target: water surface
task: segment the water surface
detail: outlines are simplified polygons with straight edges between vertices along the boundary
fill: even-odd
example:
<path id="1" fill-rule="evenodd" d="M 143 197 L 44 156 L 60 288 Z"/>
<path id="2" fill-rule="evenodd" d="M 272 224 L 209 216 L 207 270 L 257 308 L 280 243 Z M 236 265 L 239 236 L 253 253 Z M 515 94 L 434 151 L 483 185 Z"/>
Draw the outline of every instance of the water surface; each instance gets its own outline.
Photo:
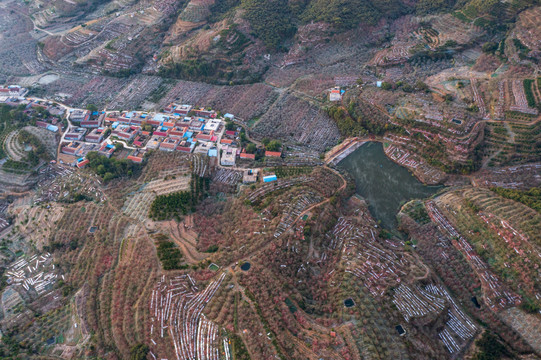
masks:
<path id="1" fill-rule="evenodd" d="M 443 186 L 428 186 L 421 183 L 408 169 L 393 162 L 384 153 L 382 143 L 369 142 L 363 145 L 340 162 L 339 166 L 345 169 L 354 177 L 356 184 L 356 192 L 368 201 L 370 212 L 381 224 L 385 228 L 391 230 L 395 229 L 397 225 L 396 216 L 402 205 L 409 200 L 426 198 L 437 192 Z"/>

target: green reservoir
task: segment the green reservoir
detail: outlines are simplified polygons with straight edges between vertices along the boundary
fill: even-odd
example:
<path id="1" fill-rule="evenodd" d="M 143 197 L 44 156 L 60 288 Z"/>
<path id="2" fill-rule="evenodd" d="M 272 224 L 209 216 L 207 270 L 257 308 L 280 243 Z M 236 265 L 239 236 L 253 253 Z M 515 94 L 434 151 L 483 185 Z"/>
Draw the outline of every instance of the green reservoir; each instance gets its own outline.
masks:
<path id="1" fill-rule="evenodd" d="M 338 166 L 347 170 L 355 180 L 357 193 L 367 200 L 371 213 L 381 224 L 385 228 L 391 230 L 395 229 L 397 225 L 396 216 L 402 204 L 412 199 L 421 199 L 429 197 L 442 188 L 442 186 L 428 186 L 423 184 L 407 169 L 391 161 L 384 153 L 382 143 L 369 142 L 360 147 L 340 162 Z"/>

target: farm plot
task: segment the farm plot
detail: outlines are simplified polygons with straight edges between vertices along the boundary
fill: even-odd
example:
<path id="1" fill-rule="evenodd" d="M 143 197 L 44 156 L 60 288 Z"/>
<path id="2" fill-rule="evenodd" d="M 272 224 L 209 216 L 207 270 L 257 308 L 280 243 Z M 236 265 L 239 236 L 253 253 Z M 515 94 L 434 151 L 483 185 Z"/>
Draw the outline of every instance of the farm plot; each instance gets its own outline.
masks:
<path id="1" fill-rule="evenodd" d="M 541 235 L 538 230 L 538 226 L 541 220 L 540 215 L 530 208 L 517 202 L 503 198 L 486 189 L 474 188 L 470 188 L 465 191 L 464 196 L 475 202 L 483 211 L 493 214 L 508 222 L 529 238 L 536 244 L 541 246 Z"/>
<path id="2" fill-rule="evenodd" d="M 173 152 L 157 151 L 152 153 L 146 165 L 143 169 L 143 174 L 140 179 L 144 182 L 149 182 L 156 179 L 176 176 L 185 174 L 190 172 L 191 163 L 194 162 L 193 167 L 195 168 L 197 164 L 195 164 L 196 158 L 195 160 L 196 155 L 189 155 L 179 152 Z"/>
<path id="3" fill-rule="evenodd" d="M 237 171 L 229 169 L 219 168 L 213 175 L 212 180 L 219 183 L 233 186 L 237 184 L 242 180 L 243 174 L 241 171 Z"/>
<path id="4" fill-rule="evenodd" d="M 447 308 L 447 318 L 444 329 L 438 332 L 438 336 L 450 354 L 460 351 L 468 341 L 473 337 L 477 331 L 477 327 L 473 322 L 462 310 L 456 303 L 447 290 L 442 285 L 429 284 L 424 287 L 401 284 L 394 292 L 392 300 L 404 317 L 407 322 L 416 317 L 422 317 L 432 314 L 440 314 Z"/>
<path id="5" fill-rule="evenodd" d="M 490 270 L 488 266 L 481 258 L 469 243 L 454 227 L 440 209 L 443 205 L 438 198 L 439 202 L 438 206 L 433 200 L 426 203 L 428 213 L 432 220 L 436 224 L 453 239 L 452 244 L 461 252 L 462 252 L 479 278 L 485 291 L 485 301 L 489 307 L 495 310 L 499 310 L 507 308 L 511 306 L 515 306 L 521 303 L 521 297 L 509 290 L 497 276 Z M 450 212 L 446 211 L 447 215 Z"/>
<path id="6" fill-rule="evenodd" d="M 464 22 L 450 14 L 448 14 L 441 16 L 436 16 L 432 19 L 431 24 L 432 28 L 438 33 L 439 44 L 444 44 L 449 40 L 453 40 L 460 44 L 465 44 L 478 36 L 482 35 L 483 31 L 470 24 Z"/>
<path id="7" fill-rule="evenodd" d="M 444 172 L 436 168 L 429 165 L 422 159 L 401 147 L 392 144 L 384 148 L 384 151 L 387 156 L 394 161 L 399 164 L 410 169 L 417 176 L 423 180 L 423 182 L 430 184 L 437 184 L 444 180 L 446 176 Z"/>
<path id="8" fill-rule="evenodd" d="M 45 67 L 38 62 L 36 54 L 37 40 L 32 37 L 29 31 L 32 26 L 29 19 L 18 12 L 7 10 L 4 2 L 0 16 L 0 22 L 2 25 L 2 31 L 5 36 L 0 37 L 0 73 L 8 76 L 10 75 L 23 76 L 31 74 L 38 74 L 45 71 Z"/>
<path id="9" fill-rule="evenodd" d="M 99 76 L 94 76 L 89 80 L 82 78 L 71 79 L 69 76 L 63 75 L 60 81 L 63 85 L 58 87 L 58 91 L 62 91 L 62 93 L 67 93 L 72 95 L 66 102 L 78 107 L 83 107 L 89 104 L 93 104 L 101 107 L 105 106 L 107 102 L 111 101 L 127 85 L 128 81 L 127 79 Z M 84 84 L 80 82 L 84 80 Z M 53 91 L 57 88 L 49 90 Z"/>
<path id="10" fill-rule="evenodd" d="M 315 166 L 320 165 L 323 163 L 319 157 L 319 153 L 316 151 L 301 147 L 300 146 L 290 145 L 285 152 L 285 158 L 284 163 L 290 166 Z"/>
<path id="11" fill-rule="evenodd" d="M 524 313 L 517 308 L 511 308 L 503 311 L 499 314 L 503 321 L 510 326 L 516 331 L 521 334 L 528 343 L 537 353 L 541 353 L 541 333 L 539 330 L 541 327 L 541 322 L 537 315 Z"/>
<path id="12" fill-rule="evenodd" d="M 541 171 L 541 164 L 523 164 L 525 165 L 520 165 L 488 170 L 482 170 L 475 175 L 474 178 L 475 184 L 486 187 L 499 187 L 513 189 L 528 189 L 540 186 L 541 184 L 541 179 L 535 175 Z"/>
<path id="13" fill-rule="evenodd" d="M 143 75 L 137 76 L 118 93 L 108 105 L 108 109 L 116 109 L 137 108 L 149 95 L 152 91 L 159 87 L 162 81 L 162 78 Z"/>
<path id="14" fill-rule="evenodd" d="M 253 204 L 260 200 L 270 193 L 278 190 L 287 188 L 297 184 L 306 183 L 312 181 L 312 178 L 305 176 L 300 177 L 291 179 L 280 179 L 272 183 L 266 184 L 260 187 L 248 195 L 248 200 Z"/>
<path id="15" fill-rule="evenodd" d="M 206 93 L 198 100 L 198 103 L 208 106 L 223 112 L 228 112 L 234 114 L 239 119 L 247 121 L 261 115 L 266 112 L 277 98 L 278 94 L 271 86 L 260 83 L 251 85 L 222 86 L 213 88 L 213 90 Z"/>
<path id="16" fill-rule="evenodd" d="M 476 104 L 478 106 L 480 115 L 484 118 L 487 116 L 487 111 L 484 100 L 478 88 L 477 84 L 477 80 L 471 77 L 470 82 L 472 88 L 473 96 L 473 97 Z"/>
<path id="17" fill-rule="evenodd" d="M 328 116 L 315 106 L 306 101 L 289 94 L 280 97 L 261 118 L 254 128 L 254 132 L 261 137 L 278 137 L 292 142 L 305 144 L 308 148 L 320 151 L 326 150 L 325 148 L 334 146 L 340 135 L 337 126 Z"/>
<path id="18" fill-rule="evenodd" d="M 213 85 L 208 84 L 204 83 L 186 81 L 180 80 L 176 84 L 159 102 L 159 107 L 163 108 L 170 104 L 170 103 L 175 102 L 186 104 L 201 104 L 200 99 L 208 92 L 213 89 Z"/>
<path id="19" fill-rule="evenodd" d="M 138 192 L 132 195 L 129 195 L 124 204 L 122 211 L 128 216 L 132 218 L 140 221 L 144 221 L 148 219 L 148 214 L 150 207 L 157 195 L 151 192 L 141 191 L 143 192 Z"/>
<path id="20" fill-rule="evenodd" d="M 92 200 L 98 203 L 102 203 L 107 199 L 107 195 L 103 191 L 101 187 L 101 181 L 96 175 L 82 172 L 76 172 L 71 169 L 56 165 L 49 165 L 40 171 L 40 176 L 43 176 L 43 183 L 38 184 L 36 203 L 42 203 L 55 201 L 64 202 L 76 202 L 83 199 Z"/>
<path id="21" fill-rule="evenodd" d="M 191 157 L 193 169 L 193 172 L 200 177 L 205 177 L 205 176 L 209 170 L 210 171 L 208 163 L 208 157 L 204 157 L 200 155 L 196 154 Z"/>
<path id="22" fill-rule="evenodd" d="M 10 223 L 5 215 L 5 211 L 7 210 L 8 204 L 6 203 L 0 203 L 0 234 L 6 229 L 10 226 Z"/>
<path id="23" fill-rule="evenodd" d="M 516 37 L 526 46 L 530 49 L 535 50 L 539 50 L 540 47 L 539 40 L 541 37 L 541 30 L 539 26 L 541 19 L 541 8 L 537 7 L 533 7 L 520 13 L 514 32 Z"/>
<path id="24" fill-rule="evenodd" d="M 498 84 L 498 98 L 494 113 L 495 118 L 499 120 L 503 120 L 505 116 L 505 90 L 506 82 L 501 80 Z"/>
<path id="25" fill-rule="evenodd" d="M 199 359 L 216 360 L 220 359 L 219 350 L 222 342 L 218 333 L 219 329 L 217 325 L 205 317 L 203 311 L 218 290 L 225 277 L 225 273 L 222 273 L 219 278 L 213 281 L 204 290 L 199 290 L 194 280 L 188 275 L 180 275 L 167 279 L 164 274 L 152 292 L 149 306 L 150 310 L 150 326 L 149 330 L 150 344 L 150 353 L 153 359 L 159 358 L 163 359 L 165 354 L 174 354 L 177 359 Z M 174 352 L 167 351 L 172 345 Z"/>
<path id="26" fill-rule="evenodd" d="M 53 202 L 49 207 L 41 207 L 29 205 L 23 205 L 14 207 L 11 213 L 17 216 L 14 223 L 18 234 L 25 237 L 28 242 L 38 247 L 47 244 L 47 240 L 55 231 L 55 222 L 61 218 L 65 211 L 63 207 Z"/>
<path id="27" fill-rule="evenodd" d="M 61 37 L 60 40 L 61 43 L 69 47 L 76 47 L 90 40 L 96 36 L 97 32 L 84 28 L 79 28 L 69 32 Z"/>
<path id="28" fill-rule="evenodd" d="M 374 57 L 371 62 L 372 64 L 380 66 L 384 66 L 394 64 L 398 64 L 406 61 L 411 57 L 410 49 L 415 45 L 411 43 L 398 43 L 389 48 L 379 51 Z"/>
<path id="29" fill-rule="evenodd" d="M 191 177 L 187 175 L 181 177 L 168 180 L 154 180 L 147 184 L 144 188 L 145 192 L 151 192 L 157 195 L 164 195 L 169 194 L 174 192 L 178 192 L 188 190 L 190 186 Z"/>
<path id="30" fill-rule="evenodd" d="M 27 155 L 22 146 L 18 140 L 19 131 L 15 130 L 10 133 L 6 138 L 3 145 L 6 152 L 10 159 L 17 161 L 21 161 L 26 158 Z"/>
<path id="31" fill-rule="evenodd" d="M 454 300 L 447 290 L 443 286 L 430 284 L 425 287 L 425 292 L 446 300 L 448 305 L 448 319 L 446 322 L 446 328 L 440 332 L 439 336 L 450 353 L 460 350 L 457 344 L 461 341 L 465 342 L 472 338 L 477 331 L 477 326 L 472 322 L 471 318 L 464 313 Z"/>
<path id="32" fill-rule="evenodd" d="M 528 102 L 525 91 L 523 81 L 521 80 L 513 80 L 512 84 L 512 88 L 515 104 L 510 106 L 510 110 L 532 115 L 537 115 L 538 111 L 535 109 L 529 107 Z"/>
<path id="33" fill-rule="evenodd" d="M 509 222 L 489 213 L 480 212 L 478 215 L 485 223 L 492 234 L 487 234 L 487 238 L 493 238 L 491 246 L 493 251 L 497 254 L 496 258 L 506 260 L 503 264 L 496 261 L 496 266 L 501 267 L 500 271 L 505 271 L 504 267 L 515 273 L 520 274 L 521 285 L 521 289 L 531 295 L 537 298 L 541 298 L 541 289 L 539 285 L 541 282 L 541 278 L 534 269 L 540 266 L 541 252 L 538 247 L 531 243 L 529 238 L 524 234 L 514 228 Z"/>
<path id="34" fill-rule="evenodd" d="M 44 295 L 52 290 L 54 285 L 59 278 L 58 269 L 55 269 L 50 252 L 42 255 L 35 255 L 29 258 L 24 257 L 9 266 L 6 272 L 8 283 L 13 284 L 18 291 L 24 293 L 25 297 L 29 297 L 35 299 Z M 62 279 L 65 278 L 61 274 Z"/>
<path id="35" fill-rule="evenodd" d="M 414 317 L 422 317 L 433 312 L 441 312 L 445 306 L 445 300 L 435 296 L 419 287 L 412 287 L 401 283 L 394 291 L 393 298 L 393 302 L 404 317 L 407 323 Z"/>
<path id="36" fill-rule="evenodd" d="M 540 161 L 541 157 L 541 149 L 537 145 L 541 139 L 541 122 L 537 122 L 531 125 L 515 123 L 510 123 L 510 129 L 514 136 L 514 146 L 512 150 L 510 162 L 515 164 L 519 163 Z"/>
<path id="37" fill-rule="evenodd" d="M 484 161 L 490 166 L 501 164 L 505 162 L 512 146 L 510 142 L 510 135 L 504 124 L 498 123 L 490 123 L 485 129 L 485 147 L 483 150 Z"/>
<path id="38" fill-rule="evenodd" d="M 375 231 L 371 228 L 364 228 L 360 229 L 345 222 L 340 219 L 333 233 L 336 232 L 335 238 L 330 245 L 332 247 L 343 243 L 343 253 L 342 260 L 346 263 L 346 268 L 345 272 L 350 273 L 361 280 L 363 284 L 372 295 L 376 297 L 382 297 L 389 286 L 399 284 L 407 275 L 405 269 L 412 264 L 403 256 L 398 256 L 395 252 L 390 251 L 379 244 L 377 240 Z M 398 245 L 390 243 L 391 248 Z"/>
<path id="39" fill-rule="evenodd" d="M 279 237 L 290 228 L 300 215 L 304 211 L 312 205 L 322 201 L 324 199 L 319 195 L 312 191 L 308 191 L 299 195 L 293 199 L 287 204 L 281 219 L 274 234 L 275 239 Z"/>

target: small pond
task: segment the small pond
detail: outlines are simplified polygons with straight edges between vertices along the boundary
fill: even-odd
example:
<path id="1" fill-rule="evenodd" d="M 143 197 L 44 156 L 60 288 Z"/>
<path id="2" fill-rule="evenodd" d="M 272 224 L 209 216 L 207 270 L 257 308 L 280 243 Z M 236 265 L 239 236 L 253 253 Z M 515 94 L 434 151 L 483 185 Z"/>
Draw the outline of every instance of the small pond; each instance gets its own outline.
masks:
<path id="1" fill-rule="evenodd" d="M 247 271 L 251 268 L 251 264 L 249 262 L 245 262 L 240 266 L 241 270 L 246 271 Z"/>

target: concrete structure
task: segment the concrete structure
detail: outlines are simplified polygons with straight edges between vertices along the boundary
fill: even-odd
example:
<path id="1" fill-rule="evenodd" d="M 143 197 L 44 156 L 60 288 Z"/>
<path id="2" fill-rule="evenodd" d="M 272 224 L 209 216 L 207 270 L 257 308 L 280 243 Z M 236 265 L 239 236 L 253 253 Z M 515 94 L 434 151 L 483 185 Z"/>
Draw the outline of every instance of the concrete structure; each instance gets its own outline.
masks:
<path id="1" fill-rule="evenodd" d="M 95 143 L 100 143 L 102 142 L 105 131 L 105 128 L 98 128 L 94 129 L 89 133 L 85 136 L 85 141 Z"/>
<path id="2" fill-rule="evenodd" d="M 225 146 L 223 147 L 222 148 L 221 160 L 220 162 L 222 166 L 233 166 L 235 165 L 236 157 L 236 153 L 237 149 L 233 147 Z"/>
<path id="3" fill-rule="evenodd" d="M 334 102 L 339 101 L 342 99 L 342 93 L 341 95 L 340 87 L 336 87 L 332 89 L 329 95 L 329 100 Z"/>
<path id="4" fill-rule="evenodd" d="M 67 140 L 74 141 L 78 141 L 82 139 L 86 133 L 87 131 L 87 129 L 78 127 L 72 129 L 70 129 L 72 130 L 65 134 L 64 139 Z"/>
<path id="5" fill-rule="evenodd" d="M 69 119 L 70 121 L 80 123 L 78 122 L 88 121 L 91 115 L 90 111 L 86 110 L 77 109 L 72 111 L 69 115 Z"/>
<path id="6" fill-rule="evenodd" d="M 248 184 L 257 182 L 258 177 L 260 169 L 248 169 L 244 171 L 243 176 L 243 182 L 244 184 Z"/>

